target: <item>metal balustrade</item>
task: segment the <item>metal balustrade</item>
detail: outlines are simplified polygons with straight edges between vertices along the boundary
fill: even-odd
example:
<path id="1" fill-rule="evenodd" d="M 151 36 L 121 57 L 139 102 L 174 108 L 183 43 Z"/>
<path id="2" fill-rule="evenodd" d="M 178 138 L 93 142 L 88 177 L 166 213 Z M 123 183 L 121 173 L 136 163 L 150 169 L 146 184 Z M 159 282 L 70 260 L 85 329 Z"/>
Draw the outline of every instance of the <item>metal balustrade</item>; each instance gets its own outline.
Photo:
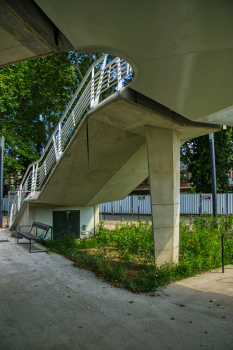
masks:
<path id="1" fill-rule="evenodd" d="M 90 67 L 78 88 L 72 98 L 46 146 L 43 153 L 39 159 L 28 167 L 21 182 L 19 191 L 15 191 L 14 199 L 10 211 L 10 226 L 11 226 L 24 200 L 28 196 L 33 197 L 37 191 L 41 191 L 53 169 L 70 142 L 75 132 L 78 128 L 83 118 L 87 115 L 88 111 L 96 106 L 105 99 L 112 97 L 120 91 L 123 87 L 126 80 L 131 78 L 133 70 L 131 66 L 125 61 L 117 57 L 111 59 L 110 55 L 105 54 Z"/>

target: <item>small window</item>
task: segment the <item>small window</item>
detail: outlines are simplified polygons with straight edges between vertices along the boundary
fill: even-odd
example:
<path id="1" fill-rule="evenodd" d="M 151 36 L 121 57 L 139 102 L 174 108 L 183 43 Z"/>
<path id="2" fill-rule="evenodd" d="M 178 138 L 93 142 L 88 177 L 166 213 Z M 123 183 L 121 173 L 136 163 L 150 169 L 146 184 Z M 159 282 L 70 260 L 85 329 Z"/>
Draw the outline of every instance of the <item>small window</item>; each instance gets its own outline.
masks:
<path id="1" fill-rule="evenodd" d="M 180 181 L 183 182 L 189 182 L 190 178 L 189 177 L 189 173 L 187 172 L 185 173 L 181 173 L 180 176 Z"/>

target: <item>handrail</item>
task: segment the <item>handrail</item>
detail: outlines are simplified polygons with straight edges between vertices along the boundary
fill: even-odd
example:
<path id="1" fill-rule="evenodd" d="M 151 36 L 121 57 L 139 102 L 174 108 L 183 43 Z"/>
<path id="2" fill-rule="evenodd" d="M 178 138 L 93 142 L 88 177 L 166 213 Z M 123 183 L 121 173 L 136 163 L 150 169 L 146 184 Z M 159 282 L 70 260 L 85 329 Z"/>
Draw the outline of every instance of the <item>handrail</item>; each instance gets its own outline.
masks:
<path id="1" fill-rule="evenodd" d="M 83 79 L 75 93 L 68 105 L 65 111 L 59 121 L 57 126 L 55 127 L 54 131 L 49 140 L 44 150 L 39 159 L 33 163 L 29 165 L 22 179 L 21 183 L 23 183 L 31 167 L 42 160 L 48 148 L 52 141 L 54 136 L 58 130 L 58 127 L 60 123 L 62 123 L 66 116 L 69 110 L 72 105 L 78 94 L 81 90 L 91 72 L 93 66 L 95 67 L 104 59 L 102 58 L 109 55 L 103 55 L 91 66 L 89 68 Z"/>
<path id="2" fill-rule="evenodd" d="M 30 191 L 32 197 L 37 191 L 41 191 L 55 165 L 59 160 L 62 154 L 69 144 L 80 124 L 82 119 L 86 116 L 89 110 L 95 107 L 100 103 L 99 100 L 103 93 L 107 91 L 111 91 L 111 98 L 123 88 L 125 80 L 131 77 L 132 68 L 127 62 L 122 59 L 115 57 L 107 63 L 108 54 L 104 54 L 89 68 L 82 81 L 65 110 L 53 132 L 43 152 L 38 160 L 29 165 L 21 181 L 19 192 L 15 192 L 15 196 L 10 213 L 10 227 L 24 200 Z M 95 68 L 101 64 L 98 71 L 95 74 Z M 104 99 L 110 97 L 105 95 Z"/>
<path id="3" fill-rule="evenodd" d="M 222 238 L 221 236 L 222 246 L 222 273 L 224 273 L 224 239 L 223 241 L 224 235 L 228 234 L 232 234 L 233 232 L 225 232 L 227 233 L 223 233 L 221 234 Z"/>

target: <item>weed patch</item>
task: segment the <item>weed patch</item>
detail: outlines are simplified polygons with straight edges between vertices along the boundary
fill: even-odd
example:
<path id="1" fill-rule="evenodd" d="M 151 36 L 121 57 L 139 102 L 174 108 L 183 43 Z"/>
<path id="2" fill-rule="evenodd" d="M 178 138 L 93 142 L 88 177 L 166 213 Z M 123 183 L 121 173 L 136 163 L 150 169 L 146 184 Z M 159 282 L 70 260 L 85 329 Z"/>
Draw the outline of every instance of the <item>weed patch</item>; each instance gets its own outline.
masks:
<path id="1" fill-rule="evenodd" d="M 214 217 L 190 218 L 190 225 L 181 220 L 180 225 L 180 241 L 179 264 L 165 264 L 158 268 L 153 261 L 153 243 L 152 228 L 149 222 L 143 223 L 140 220 L 137 226 L 134 222 L 126 222 L 122 221 L 116 225 L 115 229 L 110 231 L 105 228 L 103 222 L 100 223 L 97 235 L 92 238 L 80 240 L 76 240 L 74 235 L 70 234 L 63 239 L 54 241 L 52 246 L 54 251 L 67 257 L 74 262 L 74 266 L 88 269 L 94 271 L 98 278 L 102 278 L 106 281 L 117 287 L 126 288 L 134 292 L 153 292 L 159 287 L 171 282 L 183 279 L 211 269 L 216 268 L 221 266 L 221 233 L 226 232 L 232 229 L 233 221 L 232 215 L 225 217 L 221 217 L 218 225 Z M 225 243 L 225 264 L 233 263 L 233 238 L 231 234 L 224 237 Z M 46 245 L 50 246 L 48 240 Z"/>

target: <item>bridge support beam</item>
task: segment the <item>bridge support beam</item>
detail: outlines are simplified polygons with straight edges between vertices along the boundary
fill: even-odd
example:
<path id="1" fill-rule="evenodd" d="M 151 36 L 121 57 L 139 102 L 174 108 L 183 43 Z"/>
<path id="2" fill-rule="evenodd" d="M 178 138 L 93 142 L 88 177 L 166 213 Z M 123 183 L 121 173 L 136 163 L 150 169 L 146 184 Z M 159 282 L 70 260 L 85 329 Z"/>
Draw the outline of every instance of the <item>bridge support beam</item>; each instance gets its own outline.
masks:
<path id="1" fill-rule="evenodd" d="M 173 262 L 178 263 L 179 247 L 179 225 L 180 203 L 180 138 L 179 133 L 173 130 L 169 129 L 147 126 L 146 135 L 150 184 L 150 189 L 152 213 L 153 236 L 154 242 L 154 257 L 156 265 L 160 266 L 166 262 L 170 263 Z"/>

